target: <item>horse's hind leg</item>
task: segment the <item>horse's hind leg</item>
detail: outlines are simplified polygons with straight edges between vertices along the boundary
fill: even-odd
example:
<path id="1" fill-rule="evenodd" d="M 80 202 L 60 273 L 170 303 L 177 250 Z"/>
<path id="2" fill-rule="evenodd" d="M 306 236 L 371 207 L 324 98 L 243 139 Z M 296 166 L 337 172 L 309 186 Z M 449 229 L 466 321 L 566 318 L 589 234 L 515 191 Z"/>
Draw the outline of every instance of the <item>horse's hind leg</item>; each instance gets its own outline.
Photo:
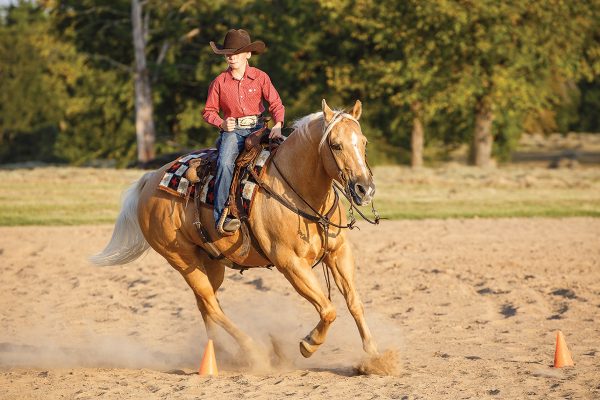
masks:
<path id="1" fill-rule="evenodd" d="M 195 294 L 198 306 L 204 319 L 209 337 L 213 336 L 215 332 L 214 328 L 214 324 L 219 325 L 237 341 L 240 347 L 251 354 L 255 354 L 256 348 L 253 340 L 236 326 L 224 313 L 220 306 L 216 297 L 216 291 L 223 280 L 223 265 L 214 260 L 210 260 L 199 248 L 194 249 L 184 253 L 175 254 L 171 253 L 167 259 L 174 268 L 179 271 Z"/>
<path id="2" fill-rule="evenodd" d="M 316 309 L 320 316 L 320 320 L 316 327 L 300 342 L 300 351 L 303 356 L 307 358 L 313 354 L 325 340 L 327 332 L 331 324 L 336 319 L 336 312 L 334 307 L 322 291 L 319 283 L 308 264 L 304 262 L 288 268 L 278 267 L 279 271 L 284 275 L 300 295 L 308 300 Z"/>
<path id="3" fill-rule="evenodd" d="M 201 268 L 208 278 L 215 296 L 224 279 L 224 274 L 225 266 L 219 262 L 211 260 L 207 257 L 201 261 Z M 213 339 L 217 336 L 216 329 L 216 323 L 212 319 L 208 317 L 208 311 L 202 296 L 194 292 L 198 308 L 201 313 L 206 329 L 208 337 Z"/>
<path id="4" fill-rule="evenodd" d="M 354 282 L 354 259 L 348 243 L 345 243 L 333 253 L 328 254 L 324 261 L 332 272 L 336 284 L 346 301 L 347 306 L 357 325 L 363 344 L 363 350 L 369 354 L 378 354 L 377 347 L 372 337 L 372 335 L 364 317 L 364 307 L 356 290 Z"/>

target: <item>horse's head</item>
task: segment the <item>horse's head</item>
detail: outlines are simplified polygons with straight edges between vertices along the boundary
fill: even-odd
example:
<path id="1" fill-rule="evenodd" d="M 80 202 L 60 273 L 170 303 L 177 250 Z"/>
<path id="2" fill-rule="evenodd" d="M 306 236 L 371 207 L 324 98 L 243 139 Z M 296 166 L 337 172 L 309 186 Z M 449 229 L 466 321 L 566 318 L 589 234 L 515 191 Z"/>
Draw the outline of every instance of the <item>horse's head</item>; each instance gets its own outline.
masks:
<path id="1" fill-rule="evenodd" d="M 321 144 L 321 152 L 325 168 L 330 177 L 340 182 L 349 191 L 354 202 L 358 205 L 366 205 L 371 202 L 375 193 L 375 186 L 372 174 L 366 159 L 366 148 L 367 140 L 362 133 L 359 121 L 362 110 L 361 102 L 357 100 L 351 114 L 330 109 L 324 99 L 322 105 L 324 124 L 324 132 Z"/>

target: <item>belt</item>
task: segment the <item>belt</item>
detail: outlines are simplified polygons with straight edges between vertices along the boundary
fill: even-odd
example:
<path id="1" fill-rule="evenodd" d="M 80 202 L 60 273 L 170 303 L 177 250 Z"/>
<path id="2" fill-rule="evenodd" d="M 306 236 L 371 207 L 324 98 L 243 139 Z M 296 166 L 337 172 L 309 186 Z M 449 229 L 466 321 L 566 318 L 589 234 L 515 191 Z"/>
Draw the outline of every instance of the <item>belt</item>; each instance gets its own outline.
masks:
<path id="1" fill-rule="evenodd" d="M 258 124 L 258 116 L 254 115 L 250 116 L 245 116 L 237 118 L 236 119 L 236 128 L 247 129 L 256 127 Z"/>

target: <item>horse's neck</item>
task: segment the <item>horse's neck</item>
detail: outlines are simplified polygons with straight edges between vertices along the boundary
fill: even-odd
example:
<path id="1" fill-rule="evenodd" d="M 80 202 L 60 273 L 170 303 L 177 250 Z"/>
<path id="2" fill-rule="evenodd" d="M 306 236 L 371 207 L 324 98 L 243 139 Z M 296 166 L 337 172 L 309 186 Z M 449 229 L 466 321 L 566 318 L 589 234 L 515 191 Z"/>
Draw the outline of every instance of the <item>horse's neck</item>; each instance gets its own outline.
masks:
<path id="1" fill-rule="evenodd" d="M 327 200 L 332 184 L 332 180 L 327 174 L 324 168 L 319 150 L 319 140 L 314 137 L 292 134 L 280 147 L 275 158 L 277 166 L 293 190 L 313 207 L 323 211 L 327 208 Z M 285 182 L 283 182 L 284 187 L 289 185 Z M 304 206 L 302 203 L 298 206 Z"/>

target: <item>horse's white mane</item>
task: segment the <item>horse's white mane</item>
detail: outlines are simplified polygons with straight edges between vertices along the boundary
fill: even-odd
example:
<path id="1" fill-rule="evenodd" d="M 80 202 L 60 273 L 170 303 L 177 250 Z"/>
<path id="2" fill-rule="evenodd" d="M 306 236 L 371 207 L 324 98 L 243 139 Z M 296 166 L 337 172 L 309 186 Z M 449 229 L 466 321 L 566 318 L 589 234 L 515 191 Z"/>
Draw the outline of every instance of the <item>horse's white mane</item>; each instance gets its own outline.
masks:
<path id="1" fill-rule="evenodd" d="M 308 127 L 311 122 L 319 119 L 323 119 L 323 112 L 319 111 L 305 116 L 295 121 L 292 125 L 295 134 L 303 135 L 308 136 L 309 132 Z M 320 151 L 327 138 L 329 134 L 332 130 L 335 125 L 344 118 L 347 118 L 352 120 L 359 124 L 357 120 L 351 115 L 342 110 L 333 110 L 334 114 L 330 123 L 326 127 L 323 132 L 319 145 L 319 151 Z"/>

